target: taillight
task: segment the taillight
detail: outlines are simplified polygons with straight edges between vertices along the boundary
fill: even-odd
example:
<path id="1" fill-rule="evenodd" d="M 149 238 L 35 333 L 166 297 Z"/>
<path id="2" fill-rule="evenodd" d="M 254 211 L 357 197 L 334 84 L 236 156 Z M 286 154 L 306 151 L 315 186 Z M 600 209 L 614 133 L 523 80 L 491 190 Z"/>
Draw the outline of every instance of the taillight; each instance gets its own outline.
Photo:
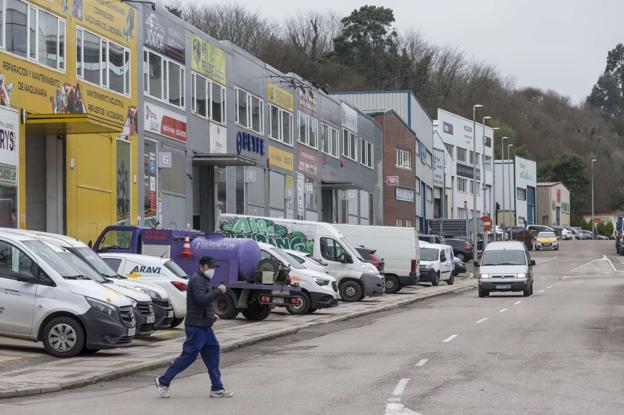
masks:
<path id="1" fill-rule="evenodd" d="M 412 259 L 411 262 L 411 272 L 414 273 L 417 271 L 418 260 Z"/>
<path id="2" fill-rule="evenodd" d="M 179 281 L 171 281 L 171 284 L 175 287 L 180 291 L 183 292 L 187 291 L 187 284 Z"/>

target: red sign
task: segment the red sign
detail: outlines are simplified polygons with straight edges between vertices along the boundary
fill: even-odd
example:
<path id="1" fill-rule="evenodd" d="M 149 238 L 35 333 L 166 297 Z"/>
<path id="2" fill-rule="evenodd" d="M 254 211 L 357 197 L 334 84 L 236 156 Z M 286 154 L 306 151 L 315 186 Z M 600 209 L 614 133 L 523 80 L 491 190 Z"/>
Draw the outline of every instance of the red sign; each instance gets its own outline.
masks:
<path id="1" fill-rule="evenodd" d="M 318 170 L 318 155 L 317 151 L 309 150 L 301 145 L 299 149 L 299 154 L 298 171 L 302 173 L 308 177 L 312 179 L 316 179 Z"/>
<path id="2" fill-rule="evenodd" d="M 561 190 L 559 189 L 557 189 L 556 195 L 557 203 L 560 203 L 561 201 Z"/>
<path id="3" fill-rule="evenodd" d="M 484 225 L 484 231 L 486 232 L 490 232 L 492 229 L 492 221 L 490 217 L 486 215 L 485 215 L 480 218 Z"/>
<path id="4" fill-rule="evenodd" d="M 389 186 L 390 186 L 394 187 L 399 185 L 399 177 L 397 176 L 387 176 L 386 180 L 386 184 Z"/>
<path id="5" fill-rule="evenodd" d="M 164 108 L 150 103 L 145 103 L 144 108 L 145 125 L 145 130 L 183 142 L 187 142 L 187 128 L 186 117 Z"/>

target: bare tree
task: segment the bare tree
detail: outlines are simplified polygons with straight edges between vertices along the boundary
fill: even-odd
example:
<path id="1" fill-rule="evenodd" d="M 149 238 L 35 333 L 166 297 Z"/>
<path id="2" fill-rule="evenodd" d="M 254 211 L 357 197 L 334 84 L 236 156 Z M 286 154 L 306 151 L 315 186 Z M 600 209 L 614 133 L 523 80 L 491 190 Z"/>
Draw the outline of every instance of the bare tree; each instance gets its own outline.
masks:
<path id="1" fill-rule="evenodd" d="M 286 41 L 303 52 L 316 62 L 326 55 L 333 51 L 333 39 L 340 34 L 342 26 L 340 17 L 333 11 L 322 12 L 310 11 L 287 18 L 284 23 L 284 36 Z"/>

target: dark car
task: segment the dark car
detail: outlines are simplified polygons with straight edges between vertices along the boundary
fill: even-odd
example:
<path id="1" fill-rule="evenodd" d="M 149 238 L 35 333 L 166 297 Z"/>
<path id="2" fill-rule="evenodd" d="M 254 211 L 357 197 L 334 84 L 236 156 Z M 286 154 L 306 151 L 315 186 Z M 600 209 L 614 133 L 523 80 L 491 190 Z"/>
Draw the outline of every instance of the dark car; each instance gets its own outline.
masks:
<path id="1" fill-rule="evenodd" d="M 454 260 L 454 275 L 458 275 L 461 274 L 466 273 L 466 266 L 464 262 L 459 259 L 460 258 L 455 257 Z"/>
<path id="2" fill-rule="evenodd" d="M 531 235 L 534 239 L 536 238 L 538 233 L 541 232 L 555 232 L 551 227 L 543 225 L 529 225 L 527 228 Z"/>
<path id="3" fill-rule="evenodd" d="M 444 236 L 438 235 L 419 234 L 419 240 L 422 241 L 428 242 L 434 244 L 446 244 Z"/>
<path id="4" fill-rule="evenodd" d="M 473 258 L 474 254 L 472 244 L 467 241 L 463 239 L 455 238 L 448 238 L 445 243 L 453 248 L 454 255 L 458 258 L 463 262 L 467 261 Z"/>
<path id="5" fill-rule="evenodd" d="M 379 259 L 375 254 L 376 250 L 370 249 L 363 246 L 355 247 L 358 252 L 362 257 L 366 261 L 371 263 L 381 272 L 383 271 L 385 263 L 384 263 L 383 259 Z"/>

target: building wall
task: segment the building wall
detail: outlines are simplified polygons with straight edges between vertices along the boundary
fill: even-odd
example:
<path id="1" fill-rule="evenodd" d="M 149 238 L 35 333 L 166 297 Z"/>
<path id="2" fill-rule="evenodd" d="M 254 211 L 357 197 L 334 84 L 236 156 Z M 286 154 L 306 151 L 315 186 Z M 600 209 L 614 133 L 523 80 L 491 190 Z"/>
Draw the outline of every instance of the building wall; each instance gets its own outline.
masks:
<path id="1" fill-rule="evenodd" d="M 538 219 L 540 224 L 551 226 L 557 225 L 557 210 L 560 210 L 560 217 L 559 226 L 570 226 L 570 194 L 567 188 L 561 182 L 548 185 L 538 185 Z"/>
<path id="2" fill-rule="evenodd" d="M 515 172 L 515 198 L 516 222 L 521 226 L 525 226 L 537 223 L 537 187 L 536 176 L 537 178 L 536 162 L 516 156 L 514 157 Z"/>

